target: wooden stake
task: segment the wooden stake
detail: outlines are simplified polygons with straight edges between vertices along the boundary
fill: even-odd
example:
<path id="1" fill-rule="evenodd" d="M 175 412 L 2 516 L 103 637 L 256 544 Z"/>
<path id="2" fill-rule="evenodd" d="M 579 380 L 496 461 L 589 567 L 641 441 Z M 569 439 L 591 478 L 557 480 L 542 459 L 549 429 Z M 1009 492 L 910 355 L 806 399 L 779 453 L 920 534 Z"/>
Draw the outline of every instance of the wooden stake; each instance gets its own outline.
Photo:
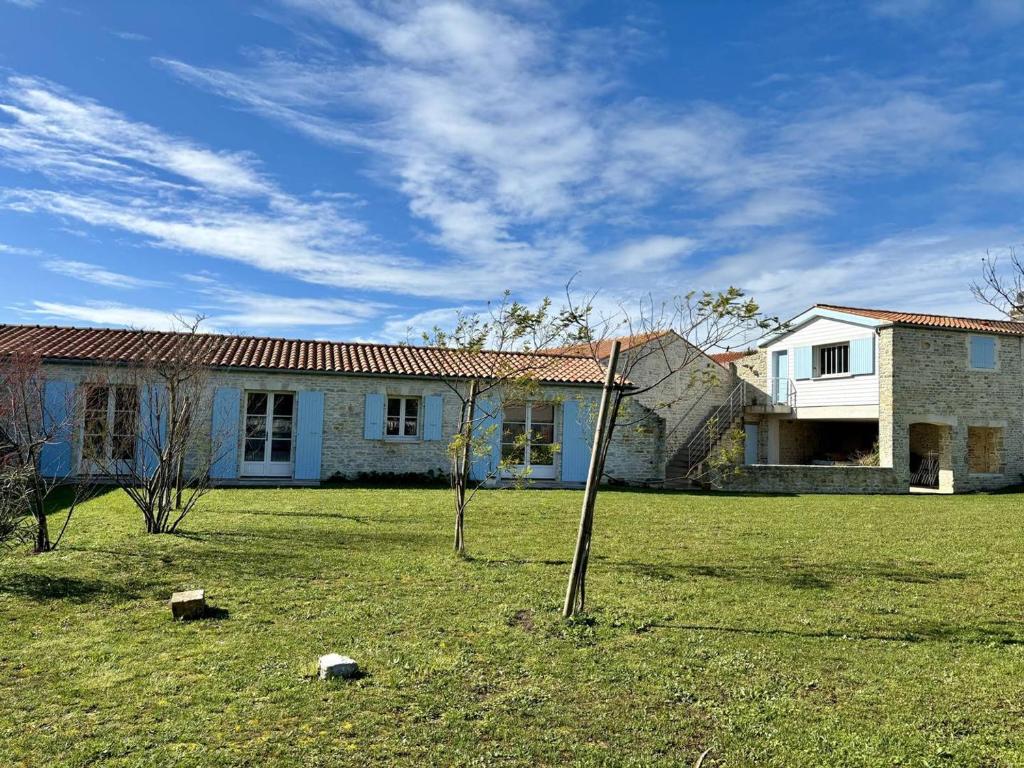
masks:
<path id="1" fill-rule="evenodd" d="M 600 478 L 600 453 L 605 435 L 609 405 L 614 384 L 621 343 L 617 340 L 613 342 L 597 418 L 576 546 L 562 614 L 567 618 L 572 616 L 582 608 L 583 587 L 589 555 L 594 510 Z M 576 606 L 578 596 L 580 605 Z"/>

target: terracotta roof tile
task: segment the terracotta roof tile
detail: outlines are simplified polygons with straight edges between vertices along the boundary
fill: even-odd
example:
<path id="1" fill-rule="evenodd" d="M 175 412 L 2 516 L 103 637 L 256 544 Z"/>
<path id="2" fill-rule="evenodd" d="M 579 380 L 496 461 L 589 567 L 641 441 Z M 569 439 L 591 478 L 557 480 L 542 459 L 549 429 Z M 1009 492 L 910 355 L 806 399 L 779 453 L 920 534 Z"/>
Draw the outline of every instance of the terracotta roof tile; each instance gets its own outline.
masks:
<path id="1" fill-rule="evenodd" d="M 212 334 L 202 337 L 209 341 L 207 357 L 211 366 L 346 374 L 466 377 L 485 377 L 498 371 L 528 372 L 540 381 L 571 384 L 602 384 L 604 379 L 604 369 L 590 357 L 548 351 L 537 353 L 493 352 L 467 353 L 449 349 L 379 344 L 219 335 Z M 0 354 L 29 351 L 46 359 L 94 363 L 126 363 L 157 359 L 172 352 L 184 335 L 178 333 L 100 328 L 0 325 Z"/>
<path id="2" fill-rule="evenodd" d="M 1024 322 L 927 314 L 902 312 L 887 310 L 860 308 L 826 304 L 818 304 L 814 307 L 853 314 L 898 324 L 955 330 L 963 330 L 1012 335 L 1024 335 Z"/>

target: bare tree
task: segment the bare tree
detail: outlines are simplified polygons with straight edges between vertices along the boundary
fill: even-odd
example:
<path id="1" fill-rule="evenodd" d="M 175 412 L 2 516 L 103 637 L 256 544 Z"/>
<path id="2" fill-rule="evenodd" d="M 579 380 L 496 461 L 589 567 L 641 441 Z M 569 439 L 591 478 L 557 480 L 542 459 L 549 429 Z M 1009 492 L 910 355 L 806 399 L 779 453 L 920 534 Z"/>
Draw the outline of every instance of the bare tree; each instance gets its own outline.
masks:
<path id="1" fill-rule="evenodd" d="M 31 524 L 29 489 L 31 485 L 30 473 L 11 464 L 5 464 L 0 458 L 0 549 L 11 547 L 34 539 Z"/>
<path id="2" fill-rule="evenodd" d="M 982 262 L 982 274 L 980 279 L 972 282 L 970 287 L 973 295 L 978 301 L 991 307 L 1010 319 L 1016 321 L 1024 321 L 1024 261 L 1018 255 L 1015 248 L 1011 247 L 1008 250 L 1006 262 L 1000 262 L 999 258 L 988 252 Z"/>
<path id="3" fill-rule="evenodd" d="M 210 365 L 224 339 L 201 332 L 202 317 L 189 321 L 180 320 L 184 330 L 168 335 L 133 364 L 113 368 L 105 377 L 87 384 L 85 393 L 83 458 L 122 489 L 142 513 L 148 533 L 174 533 L 209 489 L 210 469 L 226 449 L 223 437 L 210 433 L 212 405 L 209 383 Z"/>
<path id="4" fill-rule="evenodd" d="M 620 305 L 614 314 L 597 317 L 594 310 L 596 295 L 574 297 L 571 281 L 566 290 L 567 306 L 563 316 L 576 350 L 588 352 L 596 360 L 609 364 L 610 339 L 623 336 L 633 342 L 619 357 L 608 386 L 606 420 L 597 422 L 590 474 L 596 479 L 584 499 L 577 545 L 563 609 L 566 618 L 583 611 L 586 595 L 586 580 L 593 526 L 593 512 L 600 478 L 604 476 L 608 454 L 617 430 L 624 428 L 642 428 L 653 416 L 652 409 L 632 406 L 631 401 L 664 387 L 670 379 L 676 379 L 675 393 L 658 401 L 657 406 L 668 406 L 680 401 L 691 402 L 700 400 L 700 394 L 719 383 L 716 371 L 694 364 L 707 358 L 709 351 L 724 349 L 779 326 L 777 319 L 765 317 L 756 302 L 734 287 L 720 292 L 693 292 L 659 304 L 648 297 L 633 309 Z M 657 361 L 653 375 L 632 376 L 653 361 Z"/>
<path id="5" fill-rule="evenodd" d="M 450 374 L 439 377 L 459 403 L 459 430 L 449 440 L 450 479 L 455 509 L 454 549 L 460 556 L 465 554 L 465 512 L 478 489 L 491 480 L 507 474 L 520 483 L 529 480 L 529 469 L 518 471 L 516 456 L 530 436 L 524 433 L 513 436 L 506 456 L 492 456 L 500 410 L 504 404 L 528 401 L 537 395 L 547 370 L 561 362 L 556 355 L 532 354 L 562 341 L 565 322 L 552 312 L 550 300 L 545 299 L 534 309 L 512 299 L 506 290 L 500 302 L 490 307 L 486 314 L 459 314 L 453 328 L 446 330 L 437 327 L 422 336 L 424 343 L 451 351 Z"/>
<path id="6" fill-rule="evenodd" d="M 17 517 L 16 510 L 19 504 L 25 505 L 25 511 L 32 521 L 33 551 L 40 553 L 54 550 L 62 539 L 77 505 L 91 494 L 91 485 L 87 476 L 73 474 L 70 454 L 61 462 L 52 461 L 48 453 L 64 450 L 70 452 L 70 436 L 79 406 L 72 389 L 55 386 L 48 388 L 40 356 L 30 351 L 22 351 L 0 356 L 0 470 L 3 474 L 9 518 Z M 55 492 L 64 486 L 70 490 L 70 498 L 63 522 L 56 538 L 51 538 L 47 515 Z"/>

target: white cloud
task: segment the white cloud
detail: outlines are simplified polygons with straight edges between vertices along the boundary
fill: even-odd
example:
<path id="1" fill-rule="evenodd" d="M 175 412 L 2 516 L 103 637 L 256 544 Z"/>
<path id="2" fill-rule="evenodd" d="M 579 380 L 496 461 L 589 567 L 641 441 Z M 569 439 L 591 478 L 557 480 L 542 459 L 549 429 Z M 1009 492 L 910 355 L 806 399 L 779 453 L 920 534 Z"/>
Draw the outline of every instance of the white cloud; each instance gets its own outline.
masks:
<path id="1" fill-rule="evenodd" d="M 1021 242 L 1022 232 L 1008 229 L 980 229 L 976 230 L 924 231 L 882 239 L 864 246 L 844 249 L 826 246 L 809 239 L 797 237 L 763 242 L 758 246 L 723 257 L 697 278 L 703 284 L 743 286 L 769 312 L 793 316 L 814 303 L 833 303 L 854 306 L 975 316 L 985 314 L 986 308 L 976 302 L 970 293 L 970 283 L 980 277 L 982 259 L 989 250 L 1001 251 L 1009 244 Z"/>
<path id="2" fill-rule="evenodd" d="M 692 253 L 698 247 L 698 242 L 693 238 L 682 236 L 653 235 L 642 239 L 628 242 L 600 256 L 601 262 L 616 271 L 651 270 L 668 271 L 674 269 L 680 259 Z"/>
<path id="3" fill-rule="evenodd" d="M 495 282 L 515 288 L 540 268 L 558 282 L 585 262 L 606 264 L 592 246 L 591 229 L 612 222 L 643 226 L 652 207 L 668 204 L 704 229 L 723 230 L 782 226 L 830 213 L 830 187 L 840 178 L 905 174 L 964 145 L 969 123 L 952 104 L 902 83 L 844 82 L 819 90 L 817 107 L 791 113 L 746 115 L 706 103 L 667 105 L 623 99 L 607 62 L 579 58 L 582 47 L 546 16 L 542 22 L 519 15 L 517 9 L 443 2 L 365 4 L 346 0 L 281 0 L 284 4 L 337 27 L 367 43 L 372 53 L 360 57 L 351 46 L 308 62 L 264 50 L 248 70 L 225 71 L 172 60 L 158 60 L 174 74 L 326 144 L 372 156 L 377 178 L 388 179 L 406 197 L 411 215 L 429 224 L 427 239 L 466 265 L 497 272 Z M 706 232 L 695 231 L 684 236 L 707 241 Z M 639 239 L 654 235 L 633 232 L 623 236 Z"/>
<path id="4" fill-rule="evenodd" d="M 167 330 L 181 328 L 179 318 L 204 317 L 201 328 L 206 332 L 268 333 L 281 329 L 325 328 L 329 329 L 356 324 L 377 316 L 388 307 L 383 304 L 342 299 L 276 295 L 225 287 L 215 283 L 202 283 L 199 295 L 187 308 L 171 311 L 116 302 L 94 301 L 75 303 L 52 301 L 34 301 L 30 308 L 10 307 L 15 311 L 28 316 L 40 316 L 49 319 L 101 325 Z"/>
<path id="5" fill-rule="evenodd" d="M 43 0 L 5 0 L 5 2 L 15 6 L 27 9 L 36 8 L 42 4 Z"/>
<path id="6" fill-rule="evenodd" d="M 9 254 L 13 256 L 41 256 L 43 252 L 36 249 L 10 245 L 4 243 L 0 243 L 0 254 Z"/>
<path id="7" fill-rule="evenodd" d="M 330 327 L 356 324 L 377 316 L 388 306 L 377 302 L 348 300 L 339 298 L 318 298 L 276 295 L 227 287 L 216 281 L 200 280 L 200 292 L 207 301 L 197 304 L 202 309 L 209 312 L 210 323 L 220 329 L 232 330 L 316 327 Z"/>
<path id="8" fill-rule="evenodd" d="M 45 301 L 33 301 L 33 309 L 28 310 L 12 307 L 15 311 L 30 315 L 41 316 L 51 321 L 56 320 L 84 323 L 90 325 L 127 327 L 150 330 L 178 330 L 181 326 L 176 314 L 182 317 L 189 317 L 197 314 L 190 310 L 183 310 L 177 313 L 148 308 L 138 307 L 112 302 L 87 302 L 83 304 L 74 304 Z"/>
<path id="9" fill-rule="evenodd" d="M 35 78 L 11 77 L 0 90 L 0 111 L 9 121 L 0 125 L 0 150 L 7 162 L 15 166 L 48 174 L 139 185 L 148 180 L 152 185 L 194 183 L 215 192 L 234 195 L 266 195 L 273 188 L 255 169 L 252 157 L 239 153 L 216 153 L 184 140 L 170 137 L 147 125 L 129 121 L 116 111 L 66 92 L 52 84 Z"/>
<path id="10" fill-rule="evenodd" d="M 403 342 L 420 343 L 424 333 L 430 334 L 436 328 L 450 331 L 455 325 L 460 313 L 484 312 L 486 307 L 460 306 L 435 308 L 406 316 L 390 316 L 382 326 L 380 336 L 375 340 L 387 343 Z"/>
<path id="11" fill-rule="evenodd" d="M 150 40 L 150 37 L 144 34 L 136 32 L 128 31 L 110 30 L 111 34 L 121 39 L 132 42 L 145 42 Z"/>
<path id="12" fill-rule="evenodd" d="M 111 271 L 97 265 L 73 260 L 53 259 L 43 263 L 44 268 L 54 273 L 91 283 L 108 287 L 130 289 L 149 287 L 155 287 L 163 284 L 158 281 L 148 280 Z"/>

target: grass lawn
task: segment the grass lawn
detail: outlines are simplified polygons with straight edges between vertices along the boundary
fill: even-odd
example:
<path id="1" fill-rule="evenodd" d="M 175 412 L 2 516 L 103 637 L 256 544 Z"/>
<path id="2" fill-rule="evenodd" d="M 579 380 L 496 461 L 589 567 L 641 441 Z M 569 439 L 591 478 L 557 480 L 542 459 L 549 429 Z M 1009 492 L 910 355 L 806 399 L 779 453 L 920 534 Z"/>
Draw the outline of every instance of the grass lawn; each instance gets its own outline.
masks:
<path id="1" fill-rule="evenodd" d="M 746 497 L 605 491 L 599 500 L 587 620 L 568 624 L 559 618 L 581 493 L 486 491 L 475 500 L 466 523 L 470 560 L 451 555 L 449 495 L 445 490 L 317 489 L 214 491 L 180 536 L 147 536 L 126 497 L 111 492 L 80 511 L 60 552 L 37 557 L 19 552 L 0 557 L 0 765 L 276 765 L 690 765 L 709 747 L 705 766 L 1024 765 L 1024 497 L 1010 494 L 955 497 Z M 172 590 L 203 586 L 221 618 L 173 624 L 166 602 Z M 318 654 L 336 650 L 356 657 L 367 673 L 359 681 L 324 683 L 312 679 Z"/>

